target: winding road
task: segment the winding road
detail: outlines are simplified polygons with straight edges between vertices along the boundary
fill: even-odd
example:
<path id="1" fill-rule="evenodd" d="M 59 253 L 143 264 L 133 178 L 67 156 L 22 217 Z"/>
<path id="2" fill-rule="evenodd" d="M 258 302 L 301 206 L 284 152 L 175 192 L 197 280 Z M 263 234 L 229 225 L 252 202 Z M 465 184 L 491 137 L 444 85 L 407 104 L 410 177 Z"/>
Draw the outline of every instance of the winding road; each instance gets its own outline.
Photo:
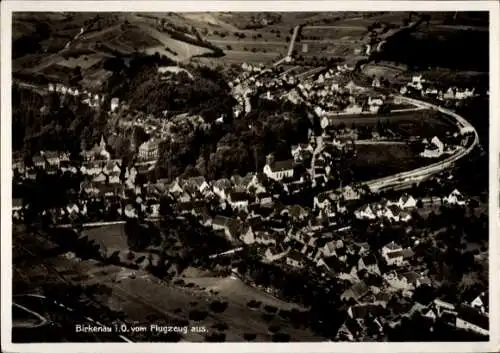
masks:
<path id="1" fill-rule="evenodd" d="M 441 161 L 422 167 L 412 170 L 381 178 L 375 179 L 362 183 L 370 188 L 371 192 L 376 192 L 392 188 L 400 190 L 411 187 L 414 184 L 441 172 L 453 166 L 459 160 L 466 156 L 473 151 L 475 147 L 479 145 L 479 136 L 473 126 L 465 119 L 451 110 L 426 102 L 402 96 L 396 97 L 408 103 L 413 104 L 423 109 L 437 110 L 443 114 L 454 119 L 461 131 L 468 131 L 472 133 L 473 141 L 468 143 L 467 147 L 458 149 L 456 153 Z M 323 194 L 329 195 L 340 190 L 337 189 L 324 192 Z"/>

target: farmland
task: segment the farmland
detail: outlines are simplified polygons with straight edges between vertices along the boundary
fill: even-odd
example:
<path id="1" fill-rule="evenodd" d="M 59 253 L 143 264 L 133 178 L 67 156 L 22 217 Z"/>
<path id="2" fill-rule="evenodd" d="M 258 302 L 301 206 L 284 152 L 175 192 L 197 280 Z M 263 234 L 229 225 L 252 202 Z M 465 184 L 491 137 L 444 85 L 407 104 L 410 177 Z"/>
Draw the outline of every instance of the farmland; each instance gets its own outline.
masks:
<path id="1" fill-rule="evenodd" d="M 206 330 L 202 333 L 188 333 L 185 338 L 190 341 L 203 341 L 205 337 L 217 332 L 224 332 L 226 341 L 243 341 L 245 333 L 255 335 L 256 341 L 269 341 L 274 332 L 272 327 L 289 334 L 292 340 L 303 341 L 320 341 L 322 337 L 317 337 L 307 329 L 294 327 L 283 318 L 283 313 L 276 308 L 290 310 L 291 306 L 247 286 L 238 280 L 230 278 L 208 279 L 192 279 L 192 282 L 200 281 L 198 286 L 175 286 L 156 279 L 145 272 L 127 270 L 118 266 L 101 264 L 93 260 L 79 261 L 61 256 L 52 256 L 44 259 L 53 271 L 47 272 L 45 265 L 39 265 L 36 259 L 27 257 L 25 262 L 19 260 L 14 275 L 14 290 L 22 285 L 23 290 L 31 290 L 43 283 L 60 283 L 61 278 L 70 283 L 83 285 L 98 284 L 103 285 L 111 290 L 109 295 L 94 296 L 94 300 L 115 311 L 126 312 L 125 320 L 131 323 L 171 322 L 175 320 L 192 325 L 203 326 Z M 251 309 L 247 305 L 250 300 L 261 301 L 262 308 Z M 265 305 L 272 305 L 274 309 L 267 309 Z M 21 234 L 17 233 L 16 237 L 25 237 Z M 57 276 L 52 277 L 53 272 L 58 272 Z M 145 338 L 135 337 L 137 341 Z M 134 279 L 130 278 L 134 271 Z"/>
<path id="2" fill-rule="evenodd" d="M 355 179 L 359 181 L 364 181 L 383 177 L 418 168 L 432 163 L 438 161 L 435 159 L 431 160 L 419 157 L 412 151 L 411 147 L 404 144 L 382 144 L 378 145 L 356 145 L 357 156 L 351 162 L 351 167 L 353 171 Z"/>
<path id="3" fill-rule="evenodd" d="M 351 126 L 353 124 L 360 126 L 373 126 L 379 123 L 387 123 L 391 124 L 391 129 L 404 135 L 411 136 L 431 137 L 435 135 L 440 136 L 447 132 L 454 133 L 457 129 L 455 126 L 450 124 L 444 117 L 438 113 L 432 112 L 428 110 L 417 110 L 415 111 L 410 111 L 397 113 L 393 113 L 389 115 L 358 115 L 337 117 L 330 119 L 330 124 Z M 398 124 L 392 124 L 396 122 Z"/>

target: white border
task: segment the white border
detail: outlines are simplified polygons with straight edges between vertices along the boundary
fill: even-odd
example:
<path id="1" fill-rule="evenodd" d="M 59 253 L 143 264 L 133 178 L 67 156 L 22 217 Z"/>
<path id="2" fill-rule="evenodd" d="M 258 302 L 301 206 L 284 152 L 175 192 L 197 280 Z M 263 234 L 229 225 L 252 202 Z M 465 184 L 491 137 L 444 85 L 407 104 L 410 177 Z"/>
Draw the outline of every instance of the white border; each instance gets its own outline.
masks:
<path id="1" fill-rule="evenodd" d="M 175 352 L 188 352 L 202 349 L 206 352 L 231 352 L 236 350 L 250 352 L 272 351 L 277 352 L 329 352 L 333 351 L 412 352 L 492 352 L 500 350 L 499 342 L 500 324 L 498 299 L 500 295 L 499 280 L 499 267 L 500 244 L 495 235 L 499 222 L 499 192 L 498 183 L 500 176 L 498 170 L 500 157 L 498 143 L 499 122 L 490 118 L 490 176 L 489 235 L 490 317 L 490 341 L 477 343 L 294 343 L 214 343 L 210 344 L 190 343 L 136 343 L 46 344 L 11 344 L 12 263 L 11 194 L 11 40 L 12 11 L 61 11 L 126 12 L 134 11 L 151 12 L 169 11 L 174 12 L 243 11 L 312 11 L 316 12 L 333 11 L 490 11 L 490 117 L 499 117 L 500 109 L 500 93 L 499 46 L 500 40 L 499 13 L 499 2 L 493 1 L 349 1 L 148 1 L 2 1 L 1 6 L 1 80 L 1 167 L 1 244 L 2 252 L 1 260 L 2 268 L 1 305 L 2 311 L 1 322 L 2 352 L 72 352 L 119 351 L 124 353 L 133 352 L 163 352 L 166 348 Z"/>

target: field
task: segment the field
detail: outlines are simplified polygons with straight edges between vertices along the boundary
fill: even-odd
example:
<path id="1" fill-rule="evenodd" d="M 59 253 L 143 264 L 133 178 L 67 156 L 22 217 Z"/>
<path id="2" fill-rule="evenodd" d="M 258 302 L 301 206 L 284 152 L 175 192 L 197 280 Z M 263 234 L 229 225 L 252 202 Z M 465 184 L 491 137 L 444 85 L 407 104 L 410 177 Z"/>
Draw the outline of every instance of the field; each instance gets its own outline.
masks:
<path id="1" fill-rule="evenodd" d="M 289 321 L 284 319 L 278 308 L 289 310 L 295 306 L 282 302 L 255 289 L 248 287 L 237 279 L 230 278 L 191 279 L 200 283 L 193 288 L 172 285 L 156 279 L 147 273 L 139 270 L 133 271 L 116 266 L 100 264 L 93 260 L 78 261 L 61 256 L 44 257 L 44 264 L 50 264 L 49 269 L 39 262 L 40 257 L 24 254 L 25 259 L 17 258 L 14 274 L 14 294 L 20 294 L 19 289 L 22 284 L 22 292 L 36 292 L 40 285 L 45 284 L 66 282 L 85 285 L 98 284 L 108 287 L 112 292 L 108 295 L 95 296 L 94 300 L 111 309 L 126 312 L 125 320 L 132 323 L 170 323 L 175 320 L 183 325 L 205 327 L 206 333 L 188 333 L 184 338 L 189 341 L 205 341 L 205 336 L 224 331 L 226 341 L 244 341 L 244 334 L 255 334 L 255 341 L 270 341 L 275 330 L 289 334 L 292 341 L 318 341 L 322 340 L 307 329 L 293 327 Z M 261 308 L 250 309 L 246 304 L 252 299 L 262 302 Z M 16 232 L 14 244 L 24 241 L 25 236 Z M 222 309 L 216 309 L 214 303 L 226 303 Z M 103 234 L 105 239 L 108 235 L 114 241 L 117 234 Z M 274 309 L 269 309 L 264 305 L 272 305 Z M 32 255 L 37 250 L 31 246 Z M 117 241 L 116 246 L 124 246 Z"/>
<path id="2" fill-rule="evenodd" d="M 390 114 L 391 115 L 365 115 L 341 116 L 330 119 L 330 124 L 337 125 L 344 124 L 349 127 L 353 124 L 360 126 L 375 126 L 378 122 L 387 123 L 391 123 L 390 129 L 394 131 L 406 136 L 419 136 L 426 137 L 441 136 L 447 132 L 454 132 L 458 129 L 448 121 L 446 117 L 427 110 L 410 111 Z"/>
<path id="3" fill-rule="evenodd" d="M 355 179 L 360 181 L 364 181 L 383 177 L 418 168 L 438 161 L 438 159 L 429 159 L 421 158 L 413 153 L 410 147 L 404 144 L 390 145 L 384 144 L 378 145 L 356 145 L 357 157 L 351 161 Z"/>
<path id="4" fill-rule="evenodd" d="M 404 80 L 401 76 L 404 75 L 404 71 L 401 69 L 387 65 L 382 65 L 368 64 L 363 66 L 362 71 L 364 74 L 371 77 L 374 76 L 381 78 L 387 78 L 393 83 L 395 79 L 399 79 L 405 82 L 408 82 L 408 80 Z M 411 79 L 411 76 L 406 78 Z"/>
<path id="5" fill-rule="evenodd" d="M 269 64 L 278 60 L 283 56 L 278 53 L 255 53 L 243 51 L 225 51 L 225 55 L 216 59 L 212 58 L 196 58 L 195 60 L 200 63 L 206 65 L 218 65 L 222 63 L 229 64 L 240 64 L 246 62 L 252 64 L 257 64 L 261 63 L 265 64 Z"/>
<path id="6" fill-rule="evenodd" d="M 73 69 L 78 66 L 83 70 L 88 69 L 98 64 L 104 59 L 103 55 L 94 53 L 89 55 L 83 55 L 75 58 L 75 57 L 68 58 L 58 63 L 58 65 L 66 67 Z"/>

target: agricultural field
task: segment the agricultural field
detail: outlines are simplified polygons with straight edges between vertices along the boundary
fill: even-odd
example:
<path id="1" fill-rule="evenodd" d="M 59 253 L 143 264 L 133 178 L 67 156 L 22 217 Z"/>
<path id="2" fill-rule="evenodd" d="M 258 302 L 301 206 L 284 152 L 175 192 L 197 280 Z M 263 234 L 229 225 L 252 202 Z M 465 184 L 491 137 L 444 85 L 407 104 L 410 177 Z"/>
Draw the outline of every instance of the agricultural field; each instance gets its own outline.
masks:
<path id="1" fill-rule="evenodd" d="M 331 119 L 329 124 L 338 125 L 344 124 L 349 127 L 353 124 L 357 126 L 374 126 L 380 122 L 385 124 L 390 123 L 390 129 L 404 136 L 418 136 L 425 137 L 442 136 L 448 132 L 453 133 L 459 129 L 450 123 L 446 118 L 438 113 L 432 112 L 428 110 L 417 110 L 411 111 L 389 114 L 391 115 L 363 115 L 341 116 Z"/>
<path id="2" fill-rule="evenodd" d="M 78 56 L 79 57 L 69 57 L 59 62 L 58 65 L 73 69 L 79 66 L 82 70 L 86 70 L 92 67 L 101 63 L 104 58 L 101 54 L 94 53 L 94 54 Z"/>
<path id="3" fill-rule="evenodd" d="M 292 341 L 319 341 L 324 340 L 305 328 L 294 326 L 286 316 L 295 305 L 286 303 L 250 287 L 233 277 L 221 278 L 199 278 L 189 279 L 192 284 L 173 285 L 157 279 L 142 270 L 133 271 L 118 266 L 102 264 L 92 260 L 81 260 L 68 258 L 64 256 L 55 256 L 44 259 L 50 267 L 50 271 L 43 265 L 39 264 L 35 258 L 28 258 L 29 262 L 19 262 L 14 275 L 14 289 L 23 287 L 23 291 L 36 291 L 37 287 L 43 283 L 68 283 L 85 285 L 100 284 L 112 289 L 109 294 L 94 296 L 93 300 L 110 309 L 126 313 L 125 320 L 131 323 L 171 322 L 175 320 L 183 325 L 205 327 L 205 333 L 189 333 L 183 338 L 189 341 L 204 341 L 206 337 L 218 332 L 224 332 L 226 341 L 243 341 L 248 335 L 257 341 L 270 341 L 274 332 L 278 331 L 289 335 Z M 250 309 L 248 303 L 253 300 L 258 304 Z M 147 339 L 147 337 L 133 336 L 135 340 Z"/>
<path id="4" fill-rule="evenodd" d="M 351 162 L 351 168 L 353 171 L 355 179 L 359 181 L 364 181 L 384 177 L 418 168 L 439 161 L 439 159 L 431 159 L 421 158 L 412 151 L 411 147 L 405 144 L 376 144 L 372 145 L 356 145 L 356 156 Z M 446 156 L 441 157 L 446 159 Z"/>
<path id="5" fill-rule="evenodd" d="M 222 63 L 229 64 L 235 64 L 240 65 L 244 62 L 251 64 L 269 64 L 278 60 L 284 56 L 278 53 L 253 53 L 250 51 L 226 51 L 224 56 L 216 58 L 195 58 L 194 60 L 199 63 L 209 65 L 217 65 Z"/>

